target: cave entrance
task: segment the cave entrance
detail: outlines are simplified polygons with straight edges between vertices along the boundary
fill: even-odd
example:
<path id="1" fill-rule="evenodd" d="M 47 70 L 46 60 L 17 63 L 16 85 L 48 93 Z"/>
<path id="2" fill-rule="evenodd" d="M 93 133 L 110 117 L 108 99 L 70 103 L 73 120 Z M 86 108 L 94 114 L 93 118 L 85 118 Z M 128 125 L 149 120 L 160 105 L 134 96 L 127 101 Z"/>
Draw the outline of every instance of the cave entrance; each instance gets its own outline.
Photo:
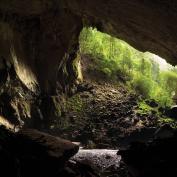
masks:
<path id="1" fill-rule="evenodd" d="M 117 83 L 122 83 L 139 94 L 145 98 L 150 99 L 156 100 L 162 107 L 170 106 L 176 103 L 177 93 L 177 67 L 175 67 L 166 62 L 166 60 L 156 55 L 149 52 L 142 52 L 137 50 L 131 46 L 127 43 L 119 39 L 110 36 L 110 35 L 100 32 L 95 28 L 84 28 L 80 35 L 80 49 L 79 54 L 81 58 L 82 69 L 83 73 L 83 79 L 89 80 L 90 79 L 96 81 L 107 81 Z"/>
<path id="2" fill-rule="evenodd" d="M 67 104 L 65 113 L 66 119 L 69 118 L 69 125 L 70 133 L 73 140 L 81 142 L 85 148 L 116 148 L 127 145 L 133 141 L 147 141 L 154 136 L 154 134 L 157 128 L 167 124 L 173 127 L 177 127 L 177 123 L 173 113 L 170 107 L 175 104 L 175 100 L 177 87 L 177 68 L 170 65 L 163 59 L 156 55 L 149 52 L 141 52 L 132 47 L 124 41 L 114 38 L 107 34 L 102 33 L 93 28 L 84 28 L 80 35 L 80 48 L 78 53 L 77 62 L 80 68 L 78 72 L 79 79 L 84 81 L 77 85 L 78 86 L 76 94 L 69 98 Z"/>
<path id="3" fill-rule="evenodd" d="M 55 125 L 58 131 L 62 134 L 64 138 L 81 143 L 84 148 L 94 148 L 116 149 L 122 146 L 127 146 L 133 141 L 143 141 L 147 142 L 154 134 L 157 129 L 167 123 L 174 127 L 177 127 L 176 119 L 172 118 L 168 111 L 173 104 L 175 104 L 173 97 L 176 95 L 177 81 L 177 68 L 170 65 L 163 59 L 158 56 L 148 52 L 141 52 L 135 49 L 123 41 L 100 32 L 93 28 L 84 28 L 79 37 L 80 47 L 77 57 L 74 61 L 73 65 L 77 72 L 78 80 L 82 80 L 82 82 L 78 82 L 72 96 L 68 98 L 64 105 L 62 116 L 63 124 L 59 128 Z"/>

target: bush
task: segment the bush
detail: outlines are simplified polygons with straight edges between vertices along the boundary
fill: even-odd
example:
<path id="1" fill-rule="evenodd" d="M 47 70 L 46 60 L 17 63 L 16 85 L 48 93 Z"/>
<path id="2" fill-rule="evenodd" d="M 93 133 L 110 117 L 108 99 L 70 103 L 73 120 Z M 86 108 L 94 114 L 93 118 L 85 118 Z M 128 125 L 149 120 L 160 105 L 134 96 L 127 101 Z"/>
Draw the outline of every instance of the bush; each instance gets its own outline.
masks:
<path id="1" fill-rule="evenodd" d="M 112 75 L 112 71 L 108 68 L 103 68 L 102 71 L 106 76 L 110 77 Z"/>
<path id="2" fill-rule="evenodd" d="M 140 76 L 136 78 L 132 81 L 133 89 L 134 87 L 135 91 L 147 98 L 151 97 L 150 96 L 151 91 L 152 87 L 152 80 L 150 80 L 150 79 L 146 77 L 141 75 L 142 76 Z"/>

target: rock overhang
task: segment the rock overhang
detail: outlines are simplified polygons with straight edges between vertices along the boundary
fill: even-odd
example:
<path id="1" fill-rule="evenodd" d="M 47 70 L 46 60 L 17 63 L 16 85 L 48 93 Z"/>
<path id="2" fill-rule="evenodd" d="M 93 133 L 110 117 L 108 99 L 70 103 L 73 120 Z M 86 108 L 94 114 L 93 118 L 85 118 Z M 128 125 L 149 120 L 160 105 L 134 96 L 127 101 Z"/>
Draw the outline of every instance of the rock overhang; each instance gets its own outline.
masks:
<path id="1" fill-rule="evenodd" d="M 48 93 L 52 93 L 56 89 L 58 81 L 61 88 L 67 90 L 66 85 L 70 88 L 70 83 L 74 82 L 72 62 L 76 55 L 78 48 L 78 36 L 84 25 L 89 26 L 94 26 L 103 32 L 107 33 L 126 41 L 134 47 L 142 51 L 149 51 L 165 58 L 170 64 L 177 65 L 177 37 L 176 33 L 177 29 L 177 2 L 173 0 L 169 1 L 152 0 L 148 1 L 146 0 L 142 1 L 138 0 L 133 1 L 125 0 L 99 0 L 95 1 L 83 0 L 76 0 L 72 1 L 66 0 L 54 0 L 50 1 L 32 0 L 31 1 L 27 0 L 22 1 L 12 0 L 11 1 L 3 0 L 0 3 L 0 21 L 7 24 L 12 32 L 13 36 L 9 35 L 10 40 L 1 40 L 1 46 L 6 46 L 7 49 L 6 52 L 10 51 L 11 44 L 16 44 L 17 40 L 19 45 L 16 45 L 14 51 L 17 56 L 17 61 L 23 66 L 25 71 L 25 66 L 32 77 L 28 79 L 35 78 L 30 81 L 39 83 L 41 89 Z M 2 56 L 4 51 L 0 51 Z M 8 35 L 4 34 L 7 39 Z M 3 38 L 3 34 L 0 37 Z"/>

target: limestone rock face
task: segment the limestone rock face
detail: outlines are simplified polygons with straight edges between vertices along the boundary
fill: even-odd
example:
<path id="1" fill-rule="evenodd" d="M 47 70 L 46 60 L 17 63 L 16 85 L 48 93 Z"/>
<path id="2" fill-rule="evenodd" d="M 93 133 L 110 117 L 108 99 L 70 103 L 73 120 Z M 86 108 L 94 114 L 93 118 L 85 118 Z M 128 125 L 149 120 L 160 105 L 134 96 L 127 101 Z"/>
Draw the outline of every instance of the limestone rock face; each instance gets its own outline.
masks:
<path id="1" fill-rule="evenodd" d="M 84 25 L 90 26 L 95 26 L 100 30 L 125 40 L 138 49 L 144 51 L 150 51 L 163 57 L 173 64 L 177 64 L 177 37 L 176 33 L 177 29 L 177 2 L 174 0 L 169 1 L 151 0 L 136 0 L 132 1 L 128 0 L 99 0 L 95 1 L 85 0 L 53 0 L 49 1 L 45 0 L 26 0 L 22 1 L 14 0 L 1 0 L 0 5 L 0 28 L 2 32 L 0 35 L 0 52 L 2 57 L 14 64 L 17 73 L 22 81 L 33 91 L 36 84 L 43 92 L 51 94 L 55 93 L 57 88 L 66 92 L 71 86 L 75 79 L 74 69 L 71 64 L 76 56 L 78 45 L 78 36 L 81 30 Z"/>

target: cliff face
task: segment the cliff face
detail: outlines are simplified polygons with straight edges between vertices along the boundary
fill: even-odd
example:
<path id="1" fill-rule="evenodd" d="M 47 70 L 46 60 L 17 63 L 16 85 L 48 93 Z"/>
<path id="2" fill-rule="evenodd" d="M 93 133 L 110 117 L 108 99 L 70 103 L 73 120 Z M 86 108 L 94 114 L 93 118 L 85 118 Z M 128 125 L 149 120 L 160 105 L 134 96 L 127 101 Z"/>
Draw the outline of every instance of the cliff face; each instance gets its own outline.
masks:
<path id="1" fill-rule="evenodd" d="M 177 2 L 174 0 L 169 1 L 151 0 L 136 0 L 132 1 L 126 0 L 99 0 L 95 1 L 85 0 L 75 0 L 71 2 L 70 0 L 54 0 L 50 1 L 44 0 L 26 0 L 22 1 L 12 0 L 1 0 L 0 5 L 0 52 L 2 57 L 14 65 L 18 76 L 27 87 L 33 91 L 37 84 L 43 92 L 52 94 L 56 92 L 56 88 L 67 91 L 70 86 L 70 84 L 74 82 L 75 76 L 72 64 L 76 52 L 78 47 L 78 35 L 84 25 L 89 25 L 96 26 L 100 30 L 118 37 L 128 42 L 140 50 L 153 52 L 165 58 L 173 64 L 177 64 L 177 37 L 176 33 L 177 29 Z"/>

